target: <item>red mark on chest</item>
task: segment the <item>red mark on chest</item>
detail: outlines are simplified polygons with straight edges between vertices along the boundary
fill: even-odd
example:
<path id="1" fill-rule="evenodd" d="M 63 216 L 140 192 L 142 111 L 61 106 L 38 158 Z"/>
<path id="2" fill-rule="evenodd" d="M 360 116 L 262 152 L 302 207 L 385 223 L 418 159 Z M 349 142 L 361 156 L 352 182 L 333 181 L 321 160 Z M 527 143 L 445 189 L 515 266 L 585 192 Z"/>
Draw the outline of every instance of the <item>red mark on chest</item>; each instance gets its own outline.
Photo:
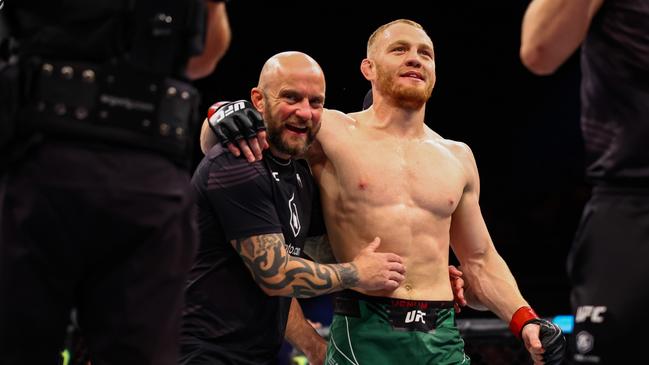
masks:
<path id="1" fill-rule="evenodd" d="M 361 190 L 366 190 L 368 186 L 368 183 L 366 181 L 360 180 L 358 184 L 358 188 Z"/>

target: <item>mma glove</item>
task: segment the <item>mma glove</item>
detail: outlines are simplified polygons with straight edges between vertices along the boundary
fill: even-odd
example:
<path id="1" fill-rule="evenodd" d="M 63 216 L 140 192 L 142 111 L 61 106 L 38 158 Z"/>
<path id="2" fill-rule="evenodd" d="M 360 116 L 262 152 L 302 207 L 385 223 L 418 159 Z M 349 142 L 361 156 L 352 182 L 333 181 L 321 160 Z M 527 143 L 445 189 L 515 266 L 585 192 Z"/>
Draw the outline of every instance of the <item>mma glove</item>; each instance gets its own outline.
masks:
<path id="1" fill-rule="evenodd" d="M 565 353 L 566 341 L 560 328 L 552 322 L 541 318 L 529 307 L 524 306 L 518 309 L 514 314 L 510 322 L 509 327 L 512 332 L 517 338 L 521 339 L 522 328 L 526 325 L 532 323 L 540 326 L 539 338 L 545 351 L 543 355 L 543 360 L 546 365 L 556 365 L 561 364 Z"/>
<path id="2" fill-rule="evenodd" d="M 231 102 L 220 102 L 216 103 L 209 108 L 207 118 L 209 126 L 216 136 L 221 144 L 225 147 L 230 143 L 234 143 L 244 138 L 248 139 L 255 138 L 258 132 L 266 129 L 262 116 L 253 106 L 249 101 L 242 100 Z"/>

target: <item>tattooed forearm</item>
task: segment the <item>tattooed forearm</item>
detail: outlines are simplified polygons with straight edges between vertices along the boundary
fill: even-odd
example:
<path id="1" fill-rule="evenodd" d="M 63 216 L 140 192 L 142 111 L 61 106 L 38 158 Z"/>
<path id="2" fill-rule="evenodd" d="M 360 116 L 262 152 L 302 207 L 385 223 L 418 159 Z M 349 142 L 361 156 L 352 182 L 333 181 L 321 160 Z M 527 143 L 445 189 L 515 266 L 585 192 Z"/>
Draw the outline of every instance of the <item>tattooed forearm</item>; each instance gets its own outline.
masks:
<path id="1" fill-rule="evenodd" d="M 358 272 L 356 266 L 352 262 L 347 264 L 341 264 L 335 266 L 339 266 L 339 269 L 336 273 L 342 283 L 342 288 L 350 288 L 355 286 L 359 283 L 359 279 Z"/>
<path id="2" fill-rule="evenodd" d="M 311 297 L 354 286 L 358 283 L 358 273 L 356 267 L 352 264 L 319 264 L 302 258 L 290 256 L 286 250 L 282 234 L 269 234 L 232 241 L 233 245 L 250 271 L 254 279 L 267 294 L 300 297 Z"/>

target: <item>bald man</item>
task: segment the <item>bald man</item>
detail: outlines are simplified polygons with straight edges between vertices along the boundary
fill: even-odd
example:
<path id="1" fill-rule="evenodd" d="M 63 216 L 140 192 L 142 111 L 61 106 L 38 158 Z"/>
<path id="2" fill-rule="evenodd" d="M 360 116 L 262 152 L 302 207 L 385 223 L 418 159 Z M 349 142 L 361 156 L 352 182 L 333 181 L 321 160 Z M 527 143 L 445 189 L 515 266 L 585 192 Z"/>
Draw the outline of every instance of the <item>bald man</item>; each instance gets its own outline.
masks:
<path id="1" fill-rule="evenodd" d="M 324 360 L 325 343 L 305 320 L 296 300 L 289 297 L 309 297 L 349 288 L 390 292 L 398 287 L 403 280 L 404 268 L 398 255 L 374 252 L 379 245 L 379 239 L 357 244 L 364 247 L 352 260 L 342 264 L 318 264 L 304 258 L 303 244 L 308 237 L 323 234 L 317 189 L 305 162 L 298 159 L 313 141 L 319 129 L 325 95 L 325 80 L 319 65 L 309 56 L 296 52 L 284 52 L 271 57 L 261 71 L 258 86 L 251 90 L 251 101 L 266 122 L 269 150 L 265 151 L 263 160 L 250 164 L 242 157 L 236 157 L 218 145 L 210 149 L 197 168 L 192 180 L 197 196 L 200 247 L 187 285 L 180 359 L 180 364 L 274 364 L 285 334 L 314 364 Z M 221 105 L 221 111 L 238 109 L 243 101 Z M 217 110 L 213 118 L 223 118 L 227 113 Z"/>

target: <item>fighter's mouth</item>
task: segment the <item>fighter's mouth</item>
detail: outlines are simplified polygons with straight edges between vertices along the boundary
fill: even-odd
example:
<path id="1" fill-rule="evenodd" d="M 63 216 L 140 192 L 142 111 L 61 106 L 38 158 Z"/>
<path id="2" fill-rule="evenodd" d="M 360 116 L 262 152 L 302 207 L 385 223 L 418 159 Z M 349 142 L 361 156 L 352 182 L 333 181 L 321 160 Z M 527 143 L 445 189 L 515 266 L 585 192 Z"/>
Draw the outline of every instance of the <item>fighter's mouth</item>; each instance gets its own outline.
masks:
<path id="1" fill-rule="evenodd" d="M 424 81 L 424 76 L 419 73 L 414 71 L 411 71 L 401 74 L 402 77 L 408 77 L 418 79 Z"/>
<path id="2" fill-rule="evenodd" d="M 299 134 L 304 134 L 308 132 L 308 128 L 304 127 L 299 127 L 287 124 L 286 127 L 286 129 L 292 132 Z"/>

